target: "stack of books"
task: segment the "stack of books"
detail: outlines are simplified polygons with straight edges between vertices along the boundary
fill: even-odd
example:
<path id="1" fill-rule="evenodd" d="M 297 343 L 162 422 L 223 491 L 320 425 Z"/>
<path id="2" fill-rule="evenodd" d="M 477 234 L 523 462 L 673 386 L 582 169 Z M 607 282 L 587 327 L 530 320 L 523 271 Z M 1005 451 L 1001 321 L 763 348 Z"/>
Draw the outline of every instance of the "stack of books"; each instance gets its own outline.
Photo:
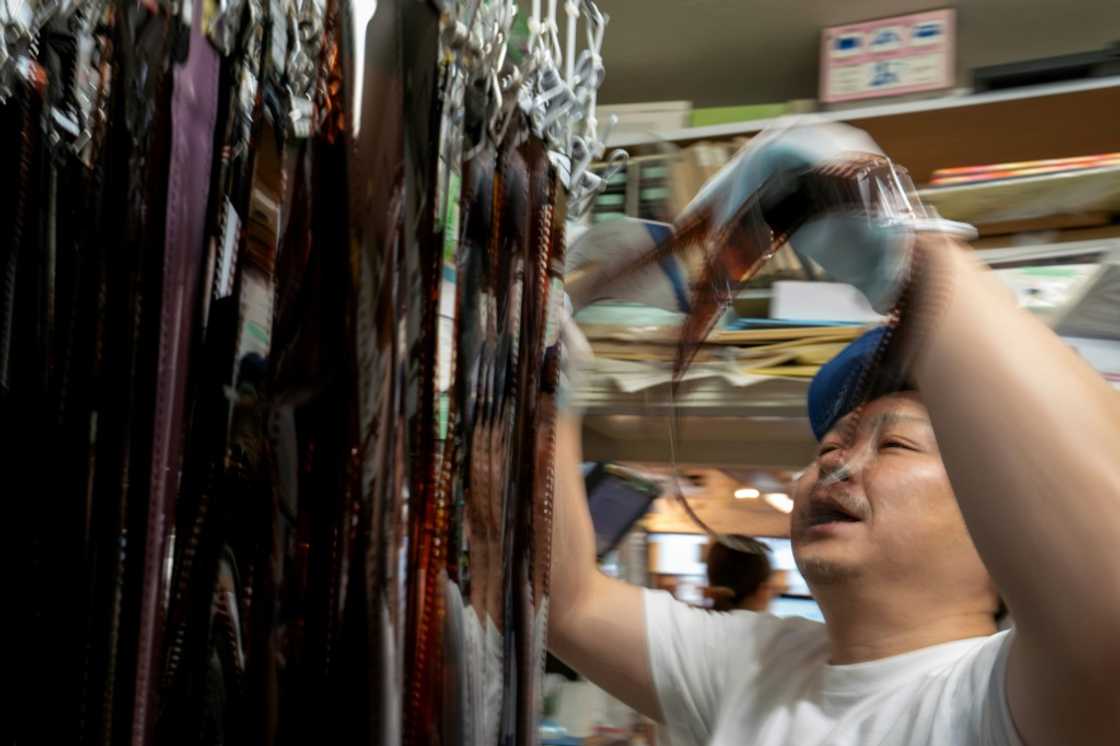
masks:
<path id="1" fill-rule="evenodd" d="M 1102 154 L 1053 159 L 938 169 L 932 175 L 929 186 L 944 186 L 981 183 L 1033 176 L 1047 175 L 1081 171 L 1107 167 L 1120 166 L 1120 153 L 1106 153 Z"/>

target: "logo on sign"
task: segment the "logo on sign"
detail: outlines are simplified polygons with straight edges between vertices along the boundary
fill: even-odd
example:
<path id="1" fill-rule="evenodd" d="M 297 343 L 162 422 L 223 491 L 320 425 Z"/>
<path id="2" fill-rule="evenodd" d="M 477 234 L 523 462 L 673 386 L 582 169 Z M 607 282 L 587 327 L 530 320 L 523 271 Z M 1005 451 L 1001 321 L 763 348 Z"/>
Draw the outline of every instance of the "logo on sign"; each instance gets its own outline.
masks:
<path id="1" fill-rule="evenodd" d="M 863 49 L 863 35 L 860 33 L 844 33 L 836 36 L 833 40 L 831 49 L 833 57 L 845 57 L 859 54 Z"/>
<path id="2" fill-rule="evenodd" d="M 873 33 L 869 46 L 870 52 L 882 52 L 891 51 L 901 48 L 905 41 L 904 31 L 901 27 L 893 26 L 876 29 Z"/>
<path id="3" fill-rule="evenodd" d="M 916 24 L 912 27 L 911 36 L 911 43 L 914 45 L 925 45 L 937 43 L 941 40 L 945 33 L 944 24 L 940 21 L 929 21 Z"/>
<path id="4" fill-rule="evenodd" d="M 874 88 L 897 85 L 901 82 L 899 73 L 901 66 L 899 63 L 890 61 L 881 61 L 874 64 L 869 85 Z"/>

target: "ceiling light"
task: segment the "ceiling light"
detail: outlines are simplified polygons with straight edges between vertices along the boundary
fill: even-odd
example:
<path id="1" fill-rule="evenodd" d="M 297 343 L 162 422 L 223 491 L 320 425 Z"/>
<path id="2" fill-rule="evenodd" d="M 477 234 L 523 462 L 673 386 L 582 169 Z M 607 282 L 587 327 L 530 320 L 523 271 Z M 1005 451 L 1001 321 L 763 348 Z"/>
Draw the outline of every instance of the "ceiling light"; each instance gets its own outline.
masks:
<path id="1" fill-rule="evenodd" d="M 794 504 L 792 499 L 786 493 L 768 493 L 764 495 L 764 500 L 772 507 L 784 513 L 791 513 Z"/>
<path id="2" fill-rule="evenodd" d="M 734 491 L 733 496 L 737 499 L 754 499 L 760 497 L 760 493 L 759 490 L 752 488 L 739 488 Z"/>

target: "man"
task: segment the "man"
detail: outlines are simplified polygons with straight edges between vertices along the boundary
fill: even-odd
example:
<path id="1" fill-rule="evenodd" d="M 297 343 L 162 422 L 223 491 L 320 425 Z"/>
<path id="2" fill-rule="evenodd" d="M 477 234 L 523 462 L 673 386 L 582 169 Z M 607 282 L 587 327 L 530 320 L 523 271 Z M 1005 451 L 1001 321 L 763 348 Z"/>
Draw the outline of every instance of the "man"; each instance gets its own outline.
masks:
<path id="1" fill-rule="evenodd" d="M 796 557 L 828 624 L 749 613 L 721 615 L 688 608 L 663 593 L 644 590 L 601 576 L 595 567 L 593 535 L 579 476 L 579 422 L 572 416 L 560 425 L 549 647 L 572 667 L 645 714 L 667 724 L 677 744 L 813 744 L 1097 746 L 1119 742 L 1120 726 L 1120 396 L 1043 325 L 1018 307 L 998 281 L 975 266 L 966 246 L 942 234 L 920 232 L 892 238 L 867 219 L 809 222 L 792 240 L 793 245 L 865 292 L 879 309 L 891 306 L 908 247 L 924 260 L 911 289 L 921 297 L 935 297 L 916 342 L 907 390 L 887 391 L 858 411 L 833 384 L 839 368 L 867 365 L 869 343 L 857 344 L 814 387 L 813 421 L 821 446 L 795 488 L 790 532 Z M 759 183 L 776 169 L 835 160 L 849 149 L 818 130 L 762 146 L 747 165 Z M 1016 619 L 1013 631 L 997 633 L 994 618 L 1002 596 Z"/>
<path id="2" fill-rule="evenodd" d="M 769 547 L 746 536 L 735 536 L 736 545 L 752 547 L 754 551 L 743 551 L 719 542 L 712 544 L 708 550 L 706 560 L 708 583 L 705 594 L 712 602 L 712 608 L 717 611 L 746 610 L 760 612 L 768 610 L 773 599 L 788 591 L 788 582 L 784 570 L 774 570 L 767 555 Z"/>

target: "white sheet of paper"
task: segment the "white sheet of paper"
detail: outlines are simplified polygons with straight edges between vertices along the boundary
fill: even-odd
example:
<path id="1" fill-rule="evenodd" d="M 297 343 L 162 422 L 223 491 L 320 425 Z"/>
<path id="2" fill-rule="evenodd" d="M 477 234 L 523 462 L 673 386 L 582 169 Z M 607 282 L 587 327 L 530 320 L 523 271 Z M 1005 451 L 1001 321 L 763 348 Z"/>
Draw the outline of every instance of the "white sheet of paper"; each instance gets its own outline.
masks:
<path id="1" fill-rule="evenodd" d="M 791 281 L 778 281 L 773 284 L 773 294 L 770 306 L 770 318 L 803 321 L 869 322 L 880 321 L 884 317 L 874 311 L 865 297 L 855 287 L 842 283 Z"/>

